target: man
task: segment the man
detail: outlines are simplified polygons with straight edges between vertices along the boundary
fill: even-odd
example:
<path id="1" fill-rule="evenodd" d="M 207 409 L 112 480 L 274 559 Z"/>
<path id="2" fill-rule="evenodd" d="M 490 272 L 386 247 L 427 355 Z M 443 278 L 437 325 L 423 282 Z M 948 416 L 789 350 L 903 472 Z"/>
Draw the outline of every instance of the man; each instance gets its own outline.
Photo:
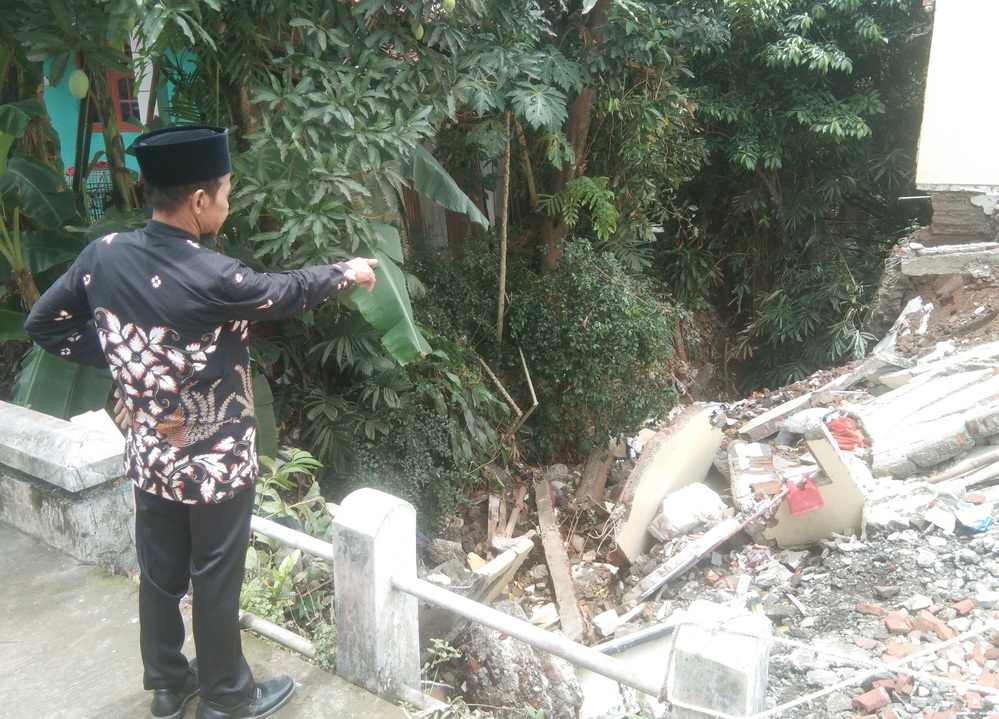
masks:
<path id="1" fill-rule="evenodd" d="M 258 719 L 271 715 L 288 701 L 296 687 L 288 675 L 257 684 L 242 654 L 238 610 L 257 471 L 254 416 L 247 339 L 247 321 L 282 319 L 305 311 L 353 285 L 373 288 L 375 260 L 356 258 L 348 262 L 277 273 L 257 273 L 237 261 L 203 247 L 198 239 L 217 233 L 227 216 L 231 169 L 226 128 L 187 125 L 140 135 L 133 146 L 145 183 L 146 202 L 152 209 L 152 221 L 142 230 L 108 235 L 89 244 L 70 268 L 34 305 L 25 327 L 37 344 L 74 362 L 110 368 L 119 398 L 119 419 L 126 427 L 125 472 L 134 484 L 137 554 L 141 573 L 139 593 L 140 643 L 146 689 L 153 690 L 152 719 L 179 719 L 195 694 L 201 693 L 197 719 Z M 179 602 L 193 586 L 193 629 L 197 661 L 189 663 L 182 651 L 184 628 Z"/>

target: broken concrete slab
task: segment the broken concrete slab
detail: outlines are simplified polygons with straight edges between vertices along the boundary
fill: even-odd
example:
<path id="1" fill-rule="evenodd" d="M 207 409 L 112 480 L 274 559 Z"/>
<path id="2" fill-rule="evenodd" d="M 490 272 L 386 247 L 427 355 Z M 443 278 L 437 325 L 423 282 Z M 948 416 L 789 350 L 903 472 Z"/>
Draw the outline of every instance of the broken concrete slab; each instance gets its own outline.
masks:
<path id="1" fill-rule="evenodd" d="M 932 407 L 950 395 L 977 384 L 994 376 L 993 370 L 975 370 L 940 376 L 932 372 L 915 378 L 898 389 L 889 392 L 867 403 L 850 405 L 844 408 L 844 412 L 858 420 L 874 443 L 896 436 L 899 426 L 908 423 L 912 417 L 922 410 Z"/>
<path id="2" fill-rule="evenodd" d="M 978 265 L 999 269 L 999 247 L 994 242 L 976 243 L 965 244 L 949 244 L 931 247 L 924 247 L 915 242 L 903 247 L 900 252 L 901 272 L 908 276 L 955 274 L 963 275 L 969 273 L 969 268 Z"/>
<path id="3" fill-rule="evenodd" d="M 661 699 L 674 705 L 674 719 L 704 719 L 705 711 L 720 712 L 733 716 L 749 716 L 763 711 L 766 707 L 770 646 L 767 638 L 772 634 L 772 625 L 768 619 L 747 610 L 697 599 L 691 605 L 674 633 L 669 665 Z"/>
<path id="4" fill-rule="evenodd" d="M 870 472 L 864 462 L 854 455 L 840 449 L 827 427 L 823 426 L 806 434 L 806 445 L 825 475 L 826 482 L 816 481 L 824 506 L 801 514 L 792 514 L 787 504 L 783 503 L 774 514 L 773 524 L 763 534 L 783 548 L 806 546 L 819 542 L 833 533 L 842 534 L 859 533 L 863 526 L 864 493 L 861 487 L 871 482 Z"/>
<path id="5" fill-rule="evenodd" d="M 648 526 L 658 511 L 662 500 L 673 491 L 694 482 L 700 482 L 706 477 L 724 437 L 723 429 L 716 423 L 715 418 L 719 405 L 698 403 L 689 407 L 676 417 L 670 425 L 656 433 L 645 445 L 636 465 L 625 484 L 620 500 L 625 516 L 616 529 L 616 539 L 619 549 L 631 561 L 648 549 L 652 541 Z"/>

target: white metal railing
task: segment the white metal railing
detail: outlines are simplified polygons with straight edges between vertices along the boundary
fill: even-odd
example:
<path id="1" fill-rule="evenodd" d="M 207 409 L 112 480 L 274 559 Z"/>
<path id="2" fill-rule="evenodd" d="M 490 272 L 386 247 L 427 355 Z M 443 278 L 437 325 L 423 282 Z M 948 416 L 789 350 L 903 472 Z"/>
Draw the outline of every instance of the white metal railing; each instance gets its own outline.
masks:
<path id="1" fill-rule="evenodd" d="M 332 563 L 334 575 L 335 611 L 338 639 L 337 674 L 385 698 L 412 700 L 419 689 L 418 603 L 419 599 L 496 630 L 646 694 L 659 695 L 660 686 L 638 675 L 620 660 L 417 578 L 415 509 L 405 501 L 376 490 L 363 489 L 353 493 L 342 502 L 333 523 L 334 543 L 326 542 L 265 519 L 253 516 L 251 530 Z M 310 642 L 250 615 L 243 615 L 243 625 L 308 656 L 314 654 Z"/>

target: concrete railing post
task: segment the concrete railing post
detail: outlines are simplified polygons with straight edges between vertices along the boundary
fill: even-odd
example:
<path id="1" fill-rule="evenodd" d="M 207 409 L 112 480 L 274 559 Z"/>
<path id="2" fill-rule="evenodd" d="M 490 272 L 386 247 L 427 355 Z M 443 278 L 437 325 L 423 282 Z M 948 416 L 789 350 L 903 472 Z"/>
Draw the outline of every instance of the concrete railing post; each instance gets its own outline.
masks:
<path id="1" fill-rule="evenodd" d="M 411 504 L 375 489 L 361 489 L 347 496 L 340 505 L 333 523 L 334 546 L 335 616 L 337 631 L 337 673 L 349 681 L 385 698 L 396 698 L 400 686 L 418 688 L 420 675 L 419 656 L 418 603 L 415 598 L 393 588 L 392 577 L 416 578 L 416 513 Z"/>

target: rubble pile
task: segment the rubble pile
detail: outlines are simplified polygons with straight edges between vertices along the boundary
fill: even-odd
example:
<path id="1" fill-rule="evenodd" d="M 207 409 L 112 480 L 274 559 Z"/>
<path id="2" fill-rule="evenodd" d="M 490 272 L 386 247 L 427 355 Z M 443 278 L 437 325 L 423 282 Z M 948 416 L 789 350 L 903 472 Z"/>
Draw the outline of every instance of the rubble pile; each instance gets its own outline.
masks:
<path id="1" fill-rule="evenodd" d="M 999 342 L 983 331 L 999 298 L 978 281 L 962 298 L 944 298 L 951 311 L 942 314 L 920 297 L 911 297 L 895 324 L 866 359 L 783 388 L 732 403 L 694 403 L 663 425 L 611 443 L 578 468 L 499 471 L 504 490 L 474 499 L 455 554 L 469 553 L 474 568 L 493 554 L 513 581 L 488 593 L 471 593 L 484 602 L 501 596 L 518 604 L 530 620 L 609 653 L 673 634 L 704 601 L 768 621 L 767 648 L 741 668 L 742 716 L 774 710 L 773 716 L 805 719 L 999 717 L 999 527 L 992 521 L 999 493 L 999 397 Z M 690 712 L 669 688 L 682 682 L 677 638 L 659 667 L 664 691 L 646 701 L 656 716 L 721 716 L 721 704 Z M 459 687 L 482 682 L 480 656 L 448 677 Z M 692 660 L 692 677 L 702 678 L 726 662 L 704 653 Z M 446 581 L 459 592 L 476 581 L 456 576 Z M 589 716 L 585 704 L 550 716 Z M 534 542 L 510 555 L 512 537 Z M 765 679 L 757 689 L 752 674 L 759 669 Z M 967 317 L 953 310 L 963 302 Z M 950 274 L 941 286 L 954 287 Z"/>

